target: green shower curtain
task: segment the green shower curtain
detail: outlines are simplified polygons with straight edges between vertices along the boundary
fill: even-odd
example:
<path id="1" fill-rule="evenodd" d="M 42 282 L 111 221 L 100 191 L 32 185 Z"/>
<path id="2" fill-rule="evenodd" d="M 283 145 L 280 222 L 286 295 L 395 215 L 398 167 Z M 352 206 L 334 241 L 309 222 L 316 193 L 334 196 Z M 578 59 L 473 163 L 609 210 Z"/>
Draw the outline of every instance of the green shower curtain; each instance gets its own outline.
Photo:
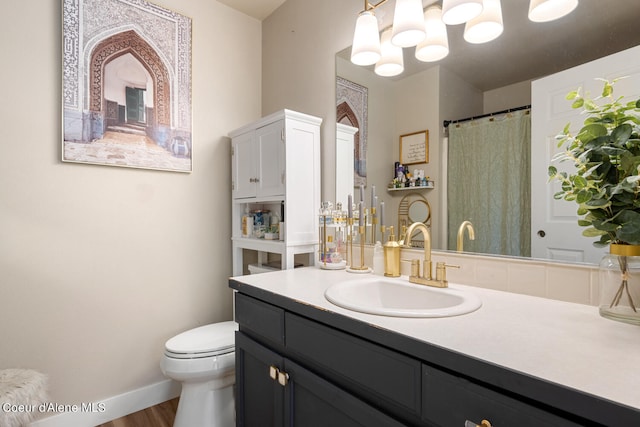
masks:
<path id="1" fill-rule="evenodd" d="M 457 231 L 463 220 L 471 220 L 475 230 L 475 241 L 469 240 L 465 232 L 464 251 L 517 256 L 530 256 L 530 229 L 531 225 L 530 172 L 531 123 L 529 110 L 521 110 L 499 116 L 479 119 L 449 125 L 448 162 L 448 249 L 456 250 Z"/>

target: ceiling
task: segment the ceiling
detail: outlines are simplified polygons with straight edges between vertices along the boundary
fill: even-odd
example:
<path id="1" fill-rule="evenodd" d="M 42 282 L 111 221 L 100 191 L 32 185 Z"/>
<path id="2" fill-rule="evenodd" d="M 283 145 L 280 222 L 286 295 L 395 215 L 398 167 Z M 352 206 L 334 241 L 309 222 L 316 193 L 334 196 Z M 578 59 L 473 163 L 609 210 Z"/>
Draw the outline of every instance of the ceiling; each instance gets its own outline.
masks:
<path id="1" fill-rule="evenodd" d="M 284 0 L 217 0 L 220 2 L 247 15 L 251 16 L 261 21 L 267 17 L 281 5 L 286 1 Z"/>
<path id="2" fill-rule="evenodd" d="M 448 26 L 450 55 L 439 62 L 479 89 L 488 90 L 548 75 L 640 44 L 640 32 L 637 27 L 640 16 L 640 0 L 618 0 L 614 1 L 594 0 L 581 0 L 578 7 L 570 14 L 558 20 L 545 23 L 534 23 L 527 18 L 529 0 L 502 0 L 504 31 L 500 37 L 486 44 L 476 45 L 468 43 L 463 38 L 464 25 Z M 425 65 L 414 59 L 413 50 L 405 49 L 405 60 L 408 74 Z"/>
<path id="3" fill-rule="evenodd" d="M 503 0 L 501 4 L 503 12 L 504 32 L 499 38 L 486 44 L 474 45 L 463 40 L 464 25 L 447 26 L 451 54 L 437 63 L 422 63 L 414 58 L 412 48 L 404 49 L 405 63 L 405 72 L 393 79 L 399 79 L 433 66 L 441 65 L 451 70 L 479 89 L 485 91 L 554 73 L 633 46 L 640 45 L 640 32 L 637 27 L 640 20 L 640 0 L 580 0 L 579 6 L 570 14 L 556 21 L 545 23 L 534 23 L 527 19 L 529 0 Z M 262 21 L 286 0 L 217 0 Z M 375 11 L 382 29 L 391 25 L 395 1 L 389 1 Z M 351 49 L 347 49 L 340 54 L 348 59 Z M 423 0 L 423 5 L 434 4 L 436 0 Z"/>

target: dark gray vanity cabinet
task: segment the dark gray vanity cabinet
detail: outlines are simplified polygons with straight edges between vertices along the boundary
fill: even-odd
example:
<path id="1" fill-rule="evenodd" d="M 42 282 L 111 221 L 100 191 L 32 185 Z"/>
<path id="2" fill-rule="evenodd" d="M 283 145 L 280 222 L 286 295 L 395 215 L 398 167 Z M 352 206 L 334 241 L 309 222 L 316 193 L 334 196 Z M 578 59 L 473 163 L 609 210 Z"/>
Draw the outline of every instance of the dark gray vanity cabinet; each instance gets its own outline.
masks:
<path id="1" fill-rule="evenodd" d="M 240 329 L 236 336 L 236 387 L 237 425 L 247 427 L 262 426 L 421 426 L 464 427 L 467 420 L 479 424 L 486 418 L 494 427 L 519 426 L 623 426 L 640 425 L 640 412 L 626 407 L 493 365 L 385 330 L 281 296 L 258 290 L 233 281 L 231 286 L 241 291 L 236 294 L 236 318 Z"/>
<path id="2" fill-rule="evenodd" d="M 336 426 L 399 427 L 403 425 L 342 389 L 317 375 L 299 364 L 266 346 L 270 344 L 277 348 L 281 346 L 271 340 L 275 337 L 278 342 L 280 321 L 270 322 L 264 320 L 277 316 L 279 310 L 238 294 L 236 312 L 241 331 L 236 334 L 236 381 L 237 425 L 249 427 L 291 426 L 318 427 Z M 249 325 L 268 331 L 265 335 L 255 335 Z M 285 317 L 285 311 L 280 309 L 281 319 Z M 256 311 L 250 312 L 244 311 L 251 308 Z M 263 322 L 254 322 L 263 317 Z"/>

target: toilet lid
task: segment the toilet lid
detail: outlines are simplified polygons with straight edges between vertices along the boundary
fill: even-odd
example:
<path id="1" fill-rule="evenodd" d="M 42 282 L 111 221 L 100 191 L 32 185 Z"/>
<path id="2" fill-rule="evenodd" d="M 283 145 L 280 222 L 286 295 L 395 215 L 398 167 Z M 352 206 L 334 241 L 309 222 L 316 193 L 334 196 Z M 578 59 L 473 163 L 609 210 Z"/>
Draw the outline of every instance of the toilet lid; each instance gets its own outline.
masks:
<path id="1" fill-rule="evenodd" d="M 177 335 L 167 341 L 165 345 L 166 352 L 178 355 L 208 353 L 211 354 L 218 354 L 227 352 L 235 347 L 235 333 L 238 329 L 237 323 L 233 321 L 216 323 L 211 324 L 192 329 Z"/>

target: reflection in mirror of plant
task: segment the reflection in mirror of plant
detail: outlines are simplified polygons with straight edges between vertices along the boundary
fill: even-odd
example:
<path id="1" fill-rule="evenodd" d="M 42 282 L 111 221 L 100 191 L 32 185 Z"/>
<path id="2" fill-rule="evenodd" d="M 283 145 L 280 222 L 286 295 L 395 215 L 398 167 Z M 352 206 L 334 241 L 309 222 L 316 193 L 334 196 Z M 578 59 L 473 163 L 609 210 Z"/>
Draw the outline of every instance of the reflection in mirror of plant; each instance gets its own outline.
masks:
<path id="1" fill-rule="evenodd" d="M 588 94 L 581 95 L 579 89 L 568 94 L 567 99 L 573 101 L 572 108 L 582 108 L 586 118 L 583 126 L 575 137 L 571 134 L 568 123 L 559 137 L 559 147 L 564 145 L 565 150 L 554 157 L 553 161 L 572 161 L 576 169 L 572 172 L 559 172 L 555 166 L 550 166 L 548 170 L 550 179 L 560 181 L 562 190 L 555 194 L 553 198 L 576 202 L 578 206 L 579 225 L 586 227 L 583 236 L 599 238 L 593 245 L 601 247 L 610 244 L 623 244 L 640 245 L 640 100 L 629 102 L 623 102 L 624 97 L 613 98 L 613 86 L 617 80 L 609 81 L 603 79 L 604 85 L 602 95 L 592 100 Z"/>

